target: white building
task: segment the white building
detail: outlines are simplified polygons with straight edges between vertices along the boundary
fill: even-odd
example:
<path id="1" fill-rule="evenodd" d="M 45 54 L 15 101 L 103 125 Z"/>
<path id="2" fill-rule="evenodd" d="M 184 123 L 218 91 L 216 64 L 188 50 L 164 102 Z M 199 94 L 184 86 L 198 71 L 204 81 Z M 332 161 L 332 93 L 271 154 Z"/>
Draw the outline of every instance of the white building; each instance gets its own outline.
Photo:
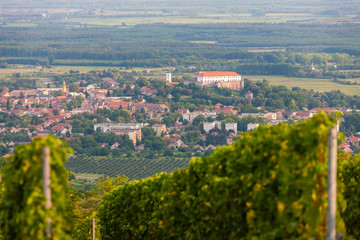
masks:
<path id="1" fill-rule="evenodd" d="M 123 135 L 127 134 L 134 144 L 135 146 L 137 140 L 141 141 L 141 129 L 143 126 L 143 124 L 137 123 L 100 123 L 94 125 L 94 130 L 98 132 L 98 128 L 101 132 L 113 132 L 118 135 Z"/>
<path id="2" fill-rule="evenodd" d="M 203 124 L 203 128 L 205 132 L 210 133 L 208 132 L 216 127 L 219 129 L 221 129 L 221 122 L 219 121 L 215 121 L 213 122 L 206 122 Z"/>
<path id="3" fill-rule="evenodd" d="M 251 131 L 255 129 L 260 125 L 258 124 L 252 123 L 248 123 L 250 124 L 247 124 L 247 131 Z"/>
<path id="4" fill-rule="evenodd" d="M 235 134 L 237 134 L 237 123 L 226 123 L 225 126 L 225 130 L 230 131 L 230 130 L 234 131 Z"/>
<path id="5" fill-rule="evenodd" d="M 196 83 L 197 85 L 204 86 L 215 86 L 225 88 L 229 88 L 235 90 L 240 90 L 244 88 L 243 82 L 241 77 L 242 76 L 235 72 L 219 71 L 210 71 L 206 72 L 196 72 L 194 75 L 193 79 Z"/>
<path id="6" fill-rule="evenodd" d="M 213 117 L 211 118 L 216 118 L 217 114 L 216 112 L 212 112 L 207 110 L 203 111 L 193 111 L 195 112 L 186 113 L 182 115 L 183 119 L 183 120 L 187 120 L 190 123 L 192 123 L 195 118 L 200 115 L 202 115 L 206 118 Z"/>
<path id="7" fill-rule="evenodd" d="M 220 82 L 237 81 L 241 81 L 241 77 L 238 73 L 234 72 L 214 71 L 210 71 L 208 72 L 196 72 L 194 75 L 194 80 L 196 80 L 196 82 Z"/>
<path id="8" fill-rule="evenodd" d="M 166 73 L 166 81 L 168 82 L 172 82 L 172 77 L 171 73 Z"/>

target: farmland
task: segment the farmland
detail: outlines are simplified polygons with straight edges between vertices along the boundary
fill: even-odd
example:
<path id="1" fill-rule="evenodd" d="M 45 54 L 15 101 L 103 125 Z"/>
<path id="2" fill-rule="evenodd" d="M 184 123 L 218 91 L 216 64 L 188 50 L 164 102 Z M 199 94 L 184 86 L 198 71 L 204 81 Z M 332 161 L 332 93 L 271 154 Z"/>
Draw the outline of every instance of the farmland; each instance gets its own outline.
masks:
<path id="1" fill-rule="evenodd" d="M 312 90 L 322 92 L 335 90 L 339 90 L 344 93 L 348 95 L 360 95 L 360 86 L 356 85 L 347 85 L 336 83 L 332 79 L 316 78 L 298 78 L 279 76 L 243 76 L 246 78 L 253 81 L 261 81 L 265 79 L 269 81 L 271 85 L 281 85 L 285 86 L 289 88 L 298 87 L 304 88 L 308 90 Z"/>
<path id="2" fill-rule="evenodd" d="M 98 157 L 79 156 L 75 158 L 71 158 L 67 164 L 66 162 L 66 167 L 69 171 L 73 171 L 75 174 L 82 173 L 99 174 L 103 174 L 108 176 L 113 177 L 117 175 L 124 175 L 130 179 L 130 180 L 135 179 L 145 178 L 159 172 L 172 172 L 179 168 L 183 168 L 188 165 L 189 159 L 187 158 L 179 158 L 173 157 L 169 158 L 151 159 L 132 157 L 133 158 L 120 158 Z"/>

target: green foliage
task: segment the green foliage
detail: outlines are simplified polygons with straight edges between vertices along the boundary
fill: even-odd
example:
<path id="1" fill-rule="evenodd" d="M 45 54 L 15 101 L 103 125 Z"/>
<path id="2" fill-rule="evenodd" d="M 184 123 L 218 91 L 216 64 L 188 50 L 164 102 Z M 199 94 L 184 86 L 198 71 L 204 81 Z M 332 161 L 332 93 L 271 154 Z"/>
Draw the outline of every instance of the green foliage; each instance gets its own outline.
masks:
<path id="1" fill-rule="evenodd" d="M 66 198 L 68 173 L 64 167 L 64 163 L 67 158 L 67 154 L 72 152 L 65 142 L 60 141 L 53 136 L 49 136 L 46 138 L 35 138 L 31 144 L 18 146 L 14 155 L 4 161 L 1 168 L 2 180 L 0 187 L 0 224 L 4 239 L 47 239 L 45 235 L 46 221 L 47 216 L 51 219 L 51 225 L 52 239 L 69 239 L 68 232 L 67 219 L 65 213 L 68 203 Z M 50 148 L 51 179 L 51 193 L 52 207 L 48 210 L 45 209 L 45 200 L 42 188 L 42 146 L 46 146 Z"/>
<path id="2" fill-rule="evenodd" d="M 75 108 L 79 108 L 81 107 L 81 103 L 84 101 L 84 98 L 80 96 L 78 96 L 74 99 L 73 99 L 69 102 L 64 105 L 64 109 L 68 109 L 71 110 Z"/>
<path id="3" fill-rule="evenodd" d="M 344 121 L 341 125 L 341 129 L 343 132 L 348 134 L 358 132 L 360 131 L 360 113 L 358 112 L 353 112 L 351 113 L 345 113 L 343 117 L 344 117 Z"/>
<path id="4" fill-rule="evenodd" d="M 327 141 L 328 129 L 334 126 L 337 121 L 322 113 L 309 120 L 292 126 L 281 124 L 271 127 L 260 127 L 256 130 L 243 136 L 239 141 L 230 146 L 218 148 L 208 157 L 192 159 L 188 168 L 177 171 L 171 174 L 159 174 L 149 178 L 132 182 L 116 189 L 104 197 L 99 210 L 102 239 L 122 238 L 127 239 L 308 239 L 322 239 L 325 233 L 326 215 Z M 344 233 L 343 224 L 338 224 L 340 231 Z"/>
<path id="5" fill-rule="evenodd" d="M 130 113 L 128 110 L 118 109 L 112 109 L 114 110 L 106 109 L 100 109 L 97 111 L 97 115 L 102 116 L 106 118 L 108 118 L 112 121 L 117 122 L 129 122 L 131 119 Z"/>
<path id="6" fill-rule="evenodd" d="M 346 225 L 346 229 L 348 234 L 356 239 L 360 239 L 360 226 L 359 222 L 360 214 L 360 155 L 358 154 L 352 157 L 351 156 L 343 152 L 338 153 L 339 158 L 338 163 L 339 163 L 338 178 L 339 187 L 348 206 L 339 206 L 341 211 L 342 216 Z"/>
<path id="7" fill-rule="evenodd" d="M 109 192 L 121 185 L 127 183 L 127 178 L 122 176 L 117 176 L 113 178 L 106 177 L 102 179 L 98 179 L 95 187 L 91 190 L 87 191 L 83 193 L 78 192 L 74 192 L 71 197 L 73 206 L 72 207 L 72 212 L 70 217 L 72 218 L 71 226 L 72 232 L 72 239 L 81 240 L 92 240 L 92 219 L 95 218 L 96 220 L 96 235 L 99 240 L 99 222 L 95 214 L 98 208 L 98 203 L 102 198 L 104 194 Z"/>

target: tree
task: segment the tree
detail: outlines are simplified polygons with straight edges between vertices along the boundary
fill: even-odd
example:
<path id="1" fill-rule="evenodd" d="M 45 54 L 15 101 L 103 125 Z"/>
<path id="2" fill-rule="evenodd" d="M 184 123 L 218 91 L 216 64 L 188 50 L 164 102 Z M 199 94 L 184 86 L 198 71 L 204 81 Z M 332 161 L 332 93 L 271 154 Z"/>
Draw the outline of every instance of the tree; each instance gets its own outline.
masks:
<path id="1" fill-rule="evenodd" d="M 60 115 L 60 113 L 58 109 L 54 109 L 53 111 L 53 115 L 56 116 Z"/>
<path id="2" fill-rule="evenodd" d="M 334 59 L 337 64 L 342 65 L 351 63 L 350 55 L 349 55 L 345 53 L 335 53 L 333 56 Z"/>
<path id="3" fill-rule="evenodd" d="M 31 122 L 29 122 L 33 125 L 38 125 L 42 123 L 43 121 L 37 116 L 35 115 L 31 117 Z"/>
<path id="4" fill-rule="evenodd" d="M 193 119 L 192 125 L 197 126 L 200 130 L 202 127 L 203 123 L 207 122 L 207 120 L 204 115 L 199 115 Z"/>
<path id="5" fill-rule="evenodd" d="M 128 179 L 124 176 L 119 176 L 112 178 L 108 177 L 101 178 L 96 181 L 95 187 L 82 193 L 74 191 L 70 195 L 72 204 L 71 211 L 68 216 L 72 219 L 71 225 L 72 233 L 72 239 L 82 240 L 86 240 L 91 239 L 92 225 L 92 218 L 97 217 L 96 213 L 98 210 L 99 203 L 102 199 L 103 196 L 119 186 L 124 184 L 128 182 Z M 99 228 L 98 226 L 96 229 L 96 235 L 100 237 Z M 100 220 L 96 218 L 96 223 Z"/>
<path id="6" fill-rule="evenodd" d="M 70 85 L 69 90 L 71 92 L 78 92 L 79 90 L 79 84 L 78 83 L 74 83 Z"/>
<path id="7" fill-rule="evenodd" d="M 137 84 L 140 88 L 148 85 L 149 84 L 148 80 L 144 77 L 139 77 L 137 81 L 136 79 L 136 86 Z"/>
<path id="8" fill-rule="evenodd" d="M 7 98 L 6 106 L 7 110 L 11 110 L 12 106 L 10 100 L 10 98 Z"/>

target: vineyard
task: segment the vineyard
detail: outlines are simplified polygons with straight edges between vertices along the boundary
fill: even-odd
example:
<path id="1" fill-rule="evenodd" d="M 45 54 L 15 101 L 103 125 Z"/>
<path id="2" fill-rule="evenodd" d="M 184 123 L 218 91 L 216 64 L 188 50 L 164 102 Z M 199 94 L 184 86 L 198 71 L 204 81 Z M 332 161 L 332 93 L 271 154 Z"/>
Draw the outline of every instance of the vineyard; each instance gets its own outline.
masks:
<path id="1" fill-rule="evenodd" d="M 217 148 L 210 156 L 192 159 L 188 167 L 169 174 L 157 174 L 151 177 L 130 182 L 117 188 L 103 197 L 98 213 L 102 239 L 323 239 L 326 232 L 326 216 L 327 194 L 326 190 L 327 180 L 327 156 L 328 130 L 336 124 L 336 120 L 324 114 L 319 114 L 309 120 L 291 126 L 283 124 L 269 127 L 260 127 L 256 130 L 243 136 L 231 145 Z M 346 179 L 340 178 L 338 196 L 337 232 L 348 234 L 358 238 L 358 225 L 351 221 L 358 222 L 359 217 L 357 203 L 352 204 L 355 190 L 358 186 L 354 177 L 358 174 L 358 170 L 353 171 L 355 164 L 345 167 L 346 161 L 340 161 L 339 175 L 346 173 Z M 345 211 L 347 203 L 353 210 L 350 214 Z M 345 188 L 353 181 L 353 187 Z"/>
<path id="2" fill-rule="evenodd" d="M 80 155 L 75 158 L 71 158 L 65 165 L 68 170 L 77 173 L 81 173 L 104 174 L 108 176 L 113 177 L 119 175 L 125 175 L 129 180 L 140 179 L 148 177 L 153 175 L 157 173 L 163 172 L 170 173 L 178 169 L 181 169 L 187 167 L 190 159 L 184 158 L 178 158 L 172 157 L 157 159 L 135 158 L 121 158 L 99 157 L 89 157 L 84 155 Z"/>

